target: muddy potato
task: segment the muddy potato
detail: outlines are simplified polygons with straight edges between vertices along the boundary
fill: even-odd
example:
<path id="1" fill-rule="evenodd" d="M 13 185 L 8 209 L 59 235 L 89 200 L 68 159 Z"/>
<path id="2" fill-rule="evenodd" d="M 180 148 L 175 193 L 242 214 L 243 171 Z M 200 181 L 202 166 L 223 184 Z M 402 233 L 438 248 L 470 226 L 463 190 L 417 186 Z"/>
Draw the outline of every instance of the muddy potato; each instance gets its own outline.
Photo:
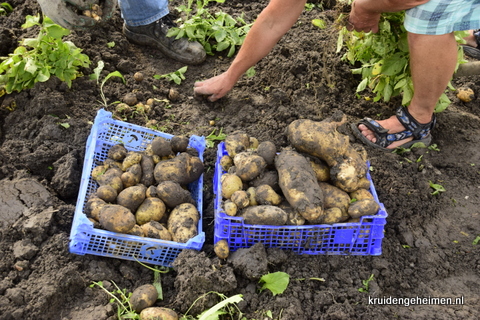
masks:
<path id="1" fill-rule="evenodd" d="M 122 102 L 122 103 L 117 104 L 115 108 L 115 112 L 122 115 L 127 115 L 131 114 L 133 110 L 131 106 L 127 104 Z"/>
<path id="2" fill-rule="evenodd" d="M 138 225 L 142 225 L 148 222 L 153 221 L 160 221 L 164 216 L 166 212 L 166 207 L 163 201 L 159 199 L 154 197 L 149 197 L 151 198 L 146 198 L 138 208 L 135 213 L 136 222 Z"/>
<path id="3" fill-rule="evenodd" d="M 140 320 L 178 320 L 178 314 L 174 311 L 172 309 L 161 307 L 148 307 L 150 308 L 143 309 L 140 313 Z"/>
<path id="4" fill-rule="evenodd" d="M 229 255 L 229 251 L 230 252 L 228 243 L 226 240 L 222 239 L 222 240 L 217 241 L 214 246 L 214 251 L 218 258 L 223 259 L 227 259 Z"/>
<path id="5" fill-rule="evenodd" d="M 99 221 L 102 227 L 109 231 L 121 233 L 128 233 L 134 228 L 135 224 L 135 217 L 131 211 L 125 207 L 121 205 L 115 204 L 108 204 L 103 206 L 99 214 Z"/>
<path id="6" fill-rule="evenodd" d="M 250 201 L 249 200 L 248 194 L 243 190 L 238 190 L 233 193 L 230 200 L 236 205 L 238 209 L 242 209 L 248 206 L 249 206 Z"/>
<path id="7" fill-rule="evenodd" d="M 371 215 L 375 215 L 378 211 L 380 208 L 379 204 L 374 200 L 372 199 L 364 199 L 362 200 L 356 201 L 350 204 L 349 208 L 348 209 L 348 214 L 349 214 L 351 218 L 359 218 L 363 216 Z"/>
<path id="8" fill-rule="evenodd" d="M 119 161 L 123 161 L 127 155 L 128 153 L 128 151 L 123 144 L 116 144 L 118 145 L 114 145 L 108 150 L 107 157 L 114 160 Z"/>
<path id="9" fill-rule="evenodd" d="M 136 82 L 140 82 L 144 80 L 144 76 L 142 72 L 138 72 L 134 73 L 133 77 Z"/>
<path id="10" fill-rule="evenodd" d="M 118 193 L 122 191 L 124 187 L 123 188 L 123 183 L 121 177 L 123 171 L 117 168 L 109 168 L 105 173 L 99 176 L 97 181 L 101 187 L 103 185 L 108 185 L 114 188 L 117 192 Z"/>
<path id="11" fill-rule="evenodd" d="M 250 144 L 250 140 L 248 135 L 245 132 L 241 131 L 237 131 L 227 136 L 224 141 L 225 145 L 225 148 L 229 156 L 233 158 L 236 154 L 245 151 L 249 148 Z"/>
<path id="12" fill-rule="evenodd" d="M 160 183 L 164 181 L 174 181 L 183 186 L 185 186 L 199 179 L 205 169 L 202 161 L 199 157 L 193 156 L 187 153 L 181 153 L 172 159 L 161 161 L 155 165 L 154 176 L 157 183 Z"/>
<path id="13" fill-rule="evenodd" d="M 237 212 L 238 212 L 238 208 L 236 204 L 230 200 L 226 200 L 223 204 L 224 211 L 227 215 L 232 216 L 236 216 Z"/>
<path id="14" fill-rule="evenodd" d="M 145 154 L 142 154 L 142 158 L 140 163 L 141 169 L 141 177 L 139 182 L 148 188 L 149 187 L 155 183 L 154 174 L 153 174 L 155 166 L 155 161 L 154 163 L 153 157 Z"/>
<path id="15" fill-rule="evenodd" d="M 128 234 L 137 236 L 144 237 L 144 233 L 141 227 L 137 223 L 128 233 Z"/>
<path id="16" fill-rule="evenodd" d="M 358 200 L 369 199 L 374 199 L 374 197 L 370 192 L 369 190 L 365 189 L 359 189 L 349 194 L 351 199 L 353 200 L 354 199 L 358 201 Z"/>
<path id="17" fill-rule="evenodd" d="M 140 163 L 142 158 L 142 153 L 132 151 L 128 153 L 122 163 L 122 170 L 125 171 L 132 166 Z"/>
<path id="18" fill-rule="evenodd" d="M 329 181 L 330 179 L 330 169 L 326 163 L 321 160 L 317 158 L 311 157 L 308 158 L 308 159 L 318 181 L 323 182 Z"/>
<path id="19" fill-rule="evenodd" d="M 236 168 L 235 172 L 243 181 L 247 182 L 252 180 L 260 175 L 265 169 L 267 165 L 266 161 L 259 155 L 249 151 L 244 151 L 246 152 L 237 153 L 233 159 L 233 162 Z"/>
<path id="20" fill-rule="evenodd" d="M 114 203 L 116 199 L 117 195 L 117 193 L 116 189 L 109 185 L 101 185 L 103 186 L 99 186 L 95 192 L 95 195 L 106 202 L 110 203 Z"/>
<path id="21" fill-rule="evenodd" d="M 108 169 L 110 167 L 107 165 L 98 165 L 92 169 L 91 175 L 92 179 L 93 179 L 98 182 Z"/>
<path id="22" fill-rule="evenodd" d="M 173 154 L 172 148 L 170 140 L 165 139 L 167 138 L 160 137 L 156 137 L 151 141 L 151 146 L 153 154 L 163 157 L 169 156 Z"/>
<path id="23" fill-rule="evenodd" d="M 117 168 L 123 171 L 122 169 L 123 165 L 121 161 L 117 161 L 113 159 L 107 158 L 106 158 L 103 163 L 103 164 L 109 168 Z"/>
<path id="24" fill-rule="evenodd" d="M 132 309 L 136 311 L 136 312 L 140 312 L 146 308 L 153 306 L 158 298 L 158 292 L 154 285 L 150 284 L 145 284 L 135 289 L 130 297 L 130 302 L 132 306 Z"/>
<path id="25" fill-rule="evenodd" d="M 130 172 L 126 172 L 122 173 L 121 177 L 120 177 L 122 181 L 124 189 L 130 187 L 137 185 L 139 183 L 138 178 L 134 173 Z"/>
<path id="26" fill-rule="evenodd" d="M 163 225 L 157 221 L 150 221 L 140 226 L 142 230 L 145 237 L 151 238 L 160 239 L 168 241 L 172 241 L 172 235 L 168 229 Z"/>
<path id="27" fill-rule="evenodd" d="M 257 150 L 257 154 L 263 158 L 269 166 L 274 164 L 274 160 L 277 153 L 276 147 L 274 143 L 270 141 L 262 141 L 258 146 Z"/>
<path id="28" fill-rule="evenodd" d="M 347 211 L 350 204 L 350 198 L 349 194 L 339 188 L 334 186 L 329 183 L 325 182 L 319 182 L 319 185 L 323 193 L 324 199 L 324 209 L 333 208 L 340 208 L 346 220 L 348 217 Z"/>
<path id="29" fill-rule="evenodd" d="M 243 188 L 243 183 L 241 179 L 237 175 L 228 173 L 221 176 L 221 187 L 222 197 L 226 199 L 230 199 L 232 195 L 235 191 L 242 190 Z"/>
<path id="30" fill-rule="evenodd" d="M 257 138 L 253 137 L 249 137 L 249 149 L 254 149 L 254 150 L 258 148 L 259 142 Z"/>
<path id="31" fill-rule="evenodd" d="M 304 225 L 306 221 L 300 214 L 294 210 L 288 202 L 288 201 L 285 200 L 280 204 L 277 206 L 287 213 L 288 217 L 286 224 L 287 225 L 295 225 L 297 226 Z"/>
<path id="32" fill-rule="evenodd" d="M 332 224 L 342 222 L 348 219 L 349 217 L 348 215 L 344 215 L 341 209 L 339 208 L 334 207 L 326 209 L 325 210 L 325 216 L 322 222 L 322 223 L 327 224 Z"/>
<path id="33" fill-rule="evenodd" d="M 171 232 L 173 241 L 182 243 L 186 243 L 190 239 L 194 237 L 198 234 L 197 226 L 200 218 L 200 215 L 196 207 L 192 204 L 188 203 L 184 203 L 174 208 L 170 213 L 167 224 L 167 229 Z"/>
<path id="34" fill-rule="evenodd" d="M 256 188 L 254 187 L 249 187 L 246 191 L 247 194 L 249 199 L 249 205 L 252 206 L 258 205 L 258 203 L 256 199 Z"/>
<path id="35" fill-rule="evenodd" d="M 174 208 L 179 205 L 183 203 L 187 203 L 196 204 L 191 194 L 191 192 L 185 189 L 178 183 L 174 181 L 164 181 L 160 183 L 156 186 L 157 193 L 157 197 L 161 199 L 165 203 L 168 208 Z"/>
<path id="36" fill-rule="evenodd" d="M 264 171 L 261 175 L 249 182 L 249 185 L 253 187 L 257 187 L 261 185 L 269 185 L 275 192 L 280 193 L 281 193 L 281 189 L 279 185 L 278 172 L 275 170 L 266 170 L 268 171 Z"/>
<path id="37" fill-rule="evenodd" d="M 261 205 L 279 205 L 283 200 L 283 198 L 277 193 L 273 190 L 273 188 L 268 185 L 262 185 L 255 188 L 256 198 L 257 203 Z"/>
<path id="38" fill-rule="evenodd" d="M 138 101 L 135 93 L 129 93 L 125 94 L 122 100 L 125 103 L 130 106 L 134 106 Z"/>
<path id="39" fill-rule="evenodd" d="M 104 205 L 108 205 L 107 204 L 104 200 L 99 198 L 95 196 L 89 198 L 85 204 L 84 210 L 86 215 L 92 218 L 97 221 L 99 221 L 99 215 L 100 211 Z"/>
<path id="40" fill-rule="evenodd" d="M 244 222 L 247 224 L 256 225 L 285 225 L 288 220 L 288 214 L 283 210 L 277 206 L 267 205 L 257 205 L 259 206 L 248 207 L 241 212 L 240 216 L 244 218 Z"/>
<path id="41" fill-rule="evenodd" d="M 220 158 L 219 162 L 221 167 L 223 171 L 228 172 L 229 170 L 233 165 L 233 160 L 230 156 L 226 155 L 224 155 Z"/>
<path id="42" fill-rule="evenodd" d="M 121 205 L 127 208 L 132 212 L 135 212 L 145 199 L 146 197 L 146 190 L 145 186 L 137 185 L 138 186 L 133 186 L 126 188 L 119 193 L 117 197 L 117 204 Z"/>
<path id="43" fill-rule="evenodd" d="M 158 197 L 157 190 L 157 188 L 153 185 L 149 187 L 146 190 L 146 196 L 147 198 L 152 197 Z"/>
<path id="44" fill-rule="evenodd" d="M 177 136 L 172 137 L 171 142 L 171 147 L 173 152 L 176 153 L 186 152 L 187 148 L 189 144 L 189 138 L 186 136 L 181 135 L 177 135 Z"/>

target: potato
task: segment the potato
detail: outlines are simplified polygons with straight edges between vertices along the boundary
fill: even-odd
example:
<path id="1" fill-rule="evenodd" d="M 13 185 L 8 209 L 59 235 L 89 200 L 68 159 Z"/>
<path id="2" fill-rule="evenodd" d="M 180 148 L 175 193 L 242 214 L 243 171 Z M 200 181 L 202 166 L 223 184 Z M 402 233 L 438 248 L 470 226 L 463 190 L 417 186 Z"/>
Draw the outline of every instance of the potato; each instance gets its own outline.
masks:
<path id="1" fill-rule="evenodd" d="M 142 225 L 148 222 L 153 221 L 160 221 L 164 216 L 166 212 L 166 207 L 163 201 L 159 199 L 154 197 L 149 197 L 151 198 L 146 198 L 138 208 L 135 213 L 136 222 L 138 225 Z"/>
<path id="2" fill-rule="evenodd" d="M 149 187 L 146 190 L 146 196 L 147 198 L 152 197 L 158 197 L 157 188 L 153 185 Z"/>
<path id="3" fill-rule="evenodd" d="M 122 169 L 123 171 L 127 171 L 128 168 L 135 164 L 139 164 L 140 163 L 143 155 L 137 152 L 132 151 L 130 152 L 129 152 L 125 158 L 122 163 Z"/>
<path id="4" fill-rule="evenodd" d="M 93 168 L 91 174 L 92 179 L 93 179 L 98 182 L 100 179 L 105 173 L 109 167 L 106 165 L 100 165 Z"/>
<path id="5" fill-rule="evenodd" d="M 123 183 L 121 177 L 123 173 L 120 169 L 116 168 L 109 168 L 105 173 L 99 176 L 97 181 L 101 187 L 103 185 L 108 185 L 114 188 L 117 192 L 118 193 L 122 191 L 124 187 L 123 188 Z"/>
<path id="6" fill-rule="evenodd" d="M 188 242 L 188 240 L 194 237 L 198 234 L 197 226 L 200 218 L 200 215 L 196 207 L 192 204 L 188 203 L 184 203 L 174 208 L 171 212 L 168 219 L 167 226 L 168 230 L 171 232 L 173 241 L 184 243 Z"/>
<path id="7" fill-rule="evenodd" d="M 156 137 L 151 141 L 151 146 L 153 154 L 163 157 L 172 155 L 173 153 L 170 140 L 165 139 L 167 138 L 160 137 Z"/>
<path id="8" fill-rule="evenodd" d="M 186 136 L 179 135 L 177 136 L 172 137 L 171 142 L 171 147 L 173 152 L 176 153 L 186 152 L 187 148 L 189 144 L 189 138 Z"/>
<path id="9" fill-rule="evenodd" d="M 259 144 L 259 142 L 257 138 L 253 137 L 249 137 L 249 149 L 257 149 Z"/>
<path id="10" fill-rule="evenodd" d="M 162 307 L 148 307 L 150 308 L 143 309 L 140 313 L 140 320 L 178 320 L 178 316 L 176 312 L 171 309 Z"/>
<path id="11" fill-rule="evenodd" d="M 121 161 L 117 161 L 109 158 L 106 158 L 103 162 L 104 165 L 108 168 L 117 168 L 123 171 L 122 169 L 123 165 Z"/>
<path id="12" fill-rule="evenodd" d="M 142 228 L 137 223 L 128 233 L 128 234 L 137 236 L 144 237 L 144 233 Z"/>
<path id="13" fill-rule="evenodd" d="M 257 205 L 259 206 L 248 207 L 241 212 L 240 216 L 244 218 L 244 222 L 247 224 L 258 225 L 285 225 L 288 219 L 288 214 L 277 206 L 267 205 Z"/>
<path id="14" fill-rule="evenodd" d="M 160 239 L 168 241 L 172 241 L 172 235 L 168 229 L 163 225 L 157 221 L 150 221 L 140 226 L 142 230 L 145 237 L 151 238 Z"/>
<path id="15" fill-rule="evenodd" d="M 270 141 L 262 141 L 258 146 L 257 150 L 257 154 L 263 158 L 269 166 L 274 164 L 274 160 L 277 153 L 276 147 L 274 143 Z"/>
<path id="16" fill-rule="evenodd" d="M 269 185 L 275 192 L 280 193 L 281 193 L 281 189 L 279 185 L 278 173 L 277 170 L 266 170 L 268 171 L 264 171 L 261 175 L 249 182 L 249 186 L 257 187 L 261 185 Z"/>
<path id="17" fill-rule="evenodd" d="M 139 185 L 135 186 L 132 186 L 125 189 L 120 192 L 117 197 L 117 204 L 121 205 L 127 208 L 132 212 L 135 212 L 145 199 L 146 197 L 146 190 L 145 186 Z"/>
<path id="18" fill-rule="evenodd" d="M 242 209 L 248 206 L 249 206 L 250 200 L 249 202 L 248 194 L 243 190 L 238 190 L 233 193 L 230 200 L 236 205 L 238 209 Z"/>
<path id="19" fill-rule="evenodd" d="M 326 163 L 319 159 L 315 157 L 308 157 L 310 164 L 311 165 L 316 177 L 318 181 L 323 182 L 329 181 L 330 179 L 330 168 Z"/>
<path id="20" fill-rule="evenodd" d="M 229 251 L 230 253 L 228 242 L 225 240 L 224 239 L 217 241 L 214 245 L 214 251 L 218 258 L 223 259 L 227 259 L 229 255 Z"/>
<path id="21" fill-rule="evenodd" d="M 108 185 L 101 185 L 103 186 L 99 186 L 95 192 L 95 195 L 106 202 L 110 203 L 114 203 L 116 199 L 117 195 L 117 191 L 112 186 Z"/>
<path id="22" fill-rule="evenodd" d="M 324 215 L 323 204 L 323 194 L 308 160 L 297 152 L 289 149 L 283 149 L 275 159 L 275 163 L 279 176 L 279 184 L 284 196 L 296 212 L 303 216 L 308 221 L 320 221 Z"/>
<path id="23" fill-rule="evenodd" d="M 154 174 L 153 174 L 155 166 L 155 161 L 154 163 L 153 157 L 145 154 L 142 154 L 142 158 L 140 163 L 141 167 L 141 177 L 139 182 L 148 188 L 149 187 L 155 183 Z"/>
<path id="24" fill-rule="evenodd" d="M 323 182 L 319 182 L 319 185 L 322 191 L 324 199 L 324 209 L 335 208 L 339 208 L 342 212 L 344 216 L 345 220 L 349 217 L 347 211 L 350 204 L 351 199 L 348 193 L 334 186 L 329 183 Z"/>
<path id="25" fill-rule="evenodd" d="M 350 204 L 349 208 L 348 209 L 348 214 L 349 214 L 351 218 L 359 218 L 363 216 L 370 215 L 374 215 L 379 211 L 380 207 L 378 203 L 373 199 L 365 199 L 357 201 L 356 201 Z"/>
<path id="26" fill-rule="evenodd" d="M 254 187 L 249 187 L 246 191 L 247 194 L 249 199 L 249 205 L 252 206 L 258 205 L 258 203 L 256 199 L 256 188 Z"/>
<path id="27" fill-rule="evenodd" d="M 228 200 L 223 203 L 224 211 L 227 215 L 232 216 L 236 216 L 237 212 L 238 212 L 238 208 L 236 204 L 230 200 Z"/>
<path id="28" fill-rule="evenodd" d="M 130 187 L 137 185 L 139 182 L 137 179 L 137 178 L 134 173 L 130 172 L 125 172 L 120 176 L 123 186 L 124 189 Z"/>
<path id="29" fill-rule="evenodd" d="M 283 200 L 283 198 L 273 190 L 273 188 L 268 185 L 262 185 L 255 188 L 255 192 L 256 196 L 255 198 L 257 203 L 261 205 L 279 205 Z"/>
<path id="30" fill-rule="evenodd" d="M 192 156 L 187 153 L 181 153 L 173 159 L 161 161 L 155 165 L 154 176 L 157 183 L 165 181 L 174 181 L 184 186 L 199 179 L 205 169 L 202 160 L 198 157 Z"/>
<path id="31" fill-rule="evenodd" d="M 280 208 L 286 212 L 288 216 L 288 221 L 287 219 L 286 225 L 295 225 L 297 226 L 304 225 L 306 221 L 301 215 L 296 212 L 286 200 L 284 200 L 280 205 L 279 203 L 279 208 Z"/>
<path id="32" fill-rule="evenodd" d="M 341 209 L 336 207 L 332 207 L 332 208 L 325 209 L 325 218 L 323 219 L 323 223 L 328 224 L 332 224 L 341 222 L 346 220 L 350 217 L 348 215 L 344 215 L 344 214 Z"/>
<path id="33" fill-rule="evenodd" d="M 223 171 L 228 172 L 229 170 L 233 165 L 233 160 L 230 156 L 226 155 L 224 155 L 220 158 L 219 163 Z"/>
<path id="34" fill-rule="evenodd" d="M 90 198 L 89 198 L 85 204 L 84 210 L 86 215 L 92 218 L 97 221 L 99 221 L 99 214 L 102 207 L 107 204 L 104 200 L 94 195 Z"/>
<path id="35" fill-rule="evenodd" d="M 235 172 L 242 180 L 246 182 L 250 181 L 260 175 L 265 169 L 267 165 L 266 161 L 260 156 L 252 152 L 247 151 L 245 152 L 237 153 L 233 159 L 233 162 L 236 168 Z"/>
<path id="36" fill-rule="evenodd" d="M 121 233 L 128 233 L 134 228 L 135 224 L 135 217 L 131 211 L 125 207 L 121 205 L 115 204 L 108 204 L 103 206 L 99 214 L 99 221 L 102 227 L 109 231 Z"/>
<path id="37" fill-rule="evenodd" d="M 113 146 L 108 150 L 107 155 L 108 158 L 118 161 L 123 161 L 127 155 L 128 153 L 128 151 L 123 144 L 118 144 Z"/>
<path id="38" fill-rule="evenodd" d="M 158 292 L 154 285 L 150 284 L 145 284 L 135 289 L 130 297 L 130 303 L 133 309 L 138 313 L 145 309 L 145 308 L 152 307 L 155 303 L 158 298 Z"/>
<path id="39" fill-rule="evenodd" d="M 365 189 L 359 189 L 355 191 L 350 193 L 349 195 L 352 200 L 354 199 L 358 201 L 358 200 L 369 199 L 374 199 L 374 197 L 370 192 L 369 190 Z"/>
<path id="40" fill-rule="evenodd" d="M 331 167 L 330 173 L 333 184 L 337 187 L 347 192 L 353 192 L 359 188 L 359 173 L 351 159 L 346 159 L 342 161 Z"/>
<path id="41" fill-rule="evenodd" d="M 187 203 L 196 204 L 190 192 L 182 187 L 180 184 L 174 181 L 164 181 L 160 183 L 156 188 L 157 192 L 156 193 L 158 198 L 159 198 L 165 203 L 168 208 L 174 208 L 179 205 L 183 203 Z"/>
<path id="42" fill-rule="evenodd" d="M 222 197 L 226 199 L 230 199 L 232 195 L 235 191 L 242 190 L 243 188 L 243 183 L 241 179 L 237 175 L 226 173 L 228 174 L 223 174 L 221 178 L 221 187 Z"/>
<path id="43" fill-rule="evenodd" d="M 237 131 L 227 136 L 224 141 L 225 145 L 225 148 L 229 156 L 233 158 L 236 154 L 245 151 L 249 148 L 250 144 L 249 136 L 244 132 L 242 131 Z"/>

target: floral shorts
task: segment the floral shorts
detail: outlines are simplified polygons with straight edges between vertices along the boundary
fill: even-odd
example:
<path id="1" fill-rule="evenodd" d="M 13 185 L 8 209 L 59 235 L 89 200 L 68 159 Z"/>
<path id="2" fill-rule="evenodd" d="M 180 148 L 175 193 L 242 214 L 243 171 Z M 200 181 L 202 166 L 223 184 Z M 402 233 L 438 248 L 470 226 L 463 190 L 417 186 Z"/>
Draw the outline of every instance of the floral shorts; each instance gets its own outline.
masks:
<path id="1" fill-rule="evenodd" d="M 426 3 L 413 8 L 406 11 L 405 22 L 405 27 L 408 32 L 419 34 L 438 35 L 450 33 L 454 31 L 458 31 L 476 29 L 480 29 L 480 0 L 431 0 Z"/>

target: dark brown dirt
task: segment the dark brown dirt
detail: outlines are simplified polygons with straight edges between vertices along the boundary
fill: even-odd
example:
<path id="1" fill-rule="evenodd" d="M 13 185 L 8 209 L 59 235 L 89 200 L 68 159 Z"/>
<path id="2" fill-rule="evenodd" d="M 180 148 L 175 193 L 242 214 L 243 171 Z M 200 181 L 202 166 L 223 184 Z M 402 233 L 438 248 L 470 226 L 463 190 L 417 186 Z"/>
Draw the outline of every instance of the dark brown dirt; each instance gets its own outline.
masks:
<path id="1" fill-rule="evenodd" d="M 338 319 L 478 319 L 480 315 L 480 245 L 472 244 L 480 234 L 480 112 L 479 99 L 463 104 L 451 90 L 448 94 L 453 103 L 439 115 L 433 141 L 439 150 L 418 150 L 401 155 L 368 149 L 372 178 L 379 196 L 388 213 L 382 256 L 345 256 L 299 255 L 258 245 L 244 250 L 221 268 L 213 252 L 213 177 L 216 147 L 205 151 L 204 223 L 206 242 L 201 252 L 186 250 L 177 258 L 175 268 L 162 276 L 164 299 L 156 305 L 170 307 L 182 315 L 202 294 L 213 291 L 229 296 L 242 293 L 244 300 L 237 305 L 247 319 L 269 319 L 268 312 L 276 319 L 289 320 Z M 92 281 L 103 281 L 108 289 L 113 290 L 113 282 L 129 291 L 153 281 L 153 273 L 135 262 L 89 255 L 81 256 L 69 253 L 69 235 L 79 187 L 87 137 L 97 111 L 101 107 L 99 86 L 86 76 L 76 79 L 70 89 L 57 78 L 38 84 L 32 89 L 0 98 L 0 252 L 0 320 L 33 319 L 91 320 L 116 319 L 115 305 L 109 303 L 109 297 L 97 287 L 91 288 Z M 193 98 L 193 83 L 225 71 L 232 60 L 221 53 L 209 57 L 203 65 L 188 67 L 185 81 L 180 85 L 153 79 L 152 75 L 169 73 L 184 66 L 153 50 L 132 45 L 122 36 L 119 11 L 109 24 L 88 32 L 74 32 L 68 37 L 92 59 L 91 68 L 82 70 L 85 75 L 91 74 L 99 59 L 105 62 L 104 74 L 117 70 L 126 77 L 126 84 L 112 78 L 103 88 L 109 103 L 120 100 L 127 93 L 134 91 L 140 102 L 152 97 L 166 99 L 165 90 L 173 87 L 181 93 L 179 99 L 171 102 L 171 109 L 160 102 L 148 118 L 158 120 L 158 128 L 167 133 L 206 136 L 216 129 L 228 134 L 240 128 L 261 140 L 272 140 L 279 148 L 286 145 L 284 130 L 291 121 L 301 118 L 320 120 L 341 109 L 351 122 L 365 116 L 384 118 L 392 113 L 399 100 L 388 103 L 367 101 L 356 98 L 355 89 L 358 81 L 336 51 L 336 30 L 334 22 L 339 13 L 326 4 L 324 10 L 305 11 L 296 24 L 265 59 L 257 64 L 255 77 L 242 79 L 228 96 L 215 103 L 202 102 Z M 36 35 L 36 30 L 23 30 L 21 26 L 27 14 L 36 14 L 39 8 L 35 0 L 9 0 L 15 12 L 0 18 L 0 54 L 4 56 L 13 51 L 19 39 Z M 374 297 L 415 298 L 463 298 L 462 305 L 373 305 L 369 299 Z M 285 293 L 274 296 L 269 290 L 259 292 L 258 277 L 266 272 L 284 271 L 292 277 Z M 234 16 L 244 13 L 247 21 L 252 21 L 269 1 L 231 0 L 218 8 Z M 196 303 L 188 314 L 195 315 L 219 301 L 214 293 Z M 456 79 L 454 87 L 467 86 L 480 93 L 480 76 Z M 329 29 L 321 30 L 313 26 L 309 21 L 321 17 L 329 23 Z M 434 196 L 428 181 L 443 185 L 447 191 Z M 147 119 L 137 116 L 125 121 L 145 126 Z M 133 74 L 138 71 L 144 72 L 145 80 L 139 83 L 134 81 Z M 358 291 L 373 273 L 368 292 Z M 14 111 L 7 110 L 13 101 L 17 104 Z M 107 47 L 107 42 L 116 42 L 113 48 Z M 69 122 L 69 129 L 58 124 Z M 172 8 L 181 1 L 172 1 Z M 345 126 L 342 132 L 350 134 Z"/>

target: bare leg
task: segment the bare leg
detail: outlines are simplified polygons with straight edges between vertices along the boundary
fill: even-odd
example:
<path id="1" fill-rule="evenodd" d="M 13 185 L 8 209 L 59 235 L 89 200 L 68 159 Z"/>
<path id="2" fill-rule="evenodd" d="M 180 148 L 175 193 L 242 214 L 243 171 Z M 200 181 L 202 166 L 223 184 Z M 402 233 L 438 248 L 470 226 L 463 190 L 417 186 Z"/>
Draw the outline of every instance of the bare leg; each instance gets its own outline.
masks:
<path id="1" fill-rule="evenodd" d="M 435 106 L 439 98 L 446 88 L 453 74 L 457 59 L 457 45 L 453 33 L 441 35 L 425 35 L 408 33 L 408 37 L 410 53 L 410 64 L 414 89 L 414 95 L 408 109 L 410 113 L 419 123 L 424 124 L 430 122 L 432 118 Z M 395 115 L 388 119 L 377 122 L 385 128 L 389 129 L 389 133 L 396 133 L 405 130 L 403 126 L 398 120 Z M 359 129 L 365 137 L 375 143 L 376 139 L 372 132 L 363 125 L 358 125 Z M 410 138 L 392 143 L 388 148 L 394 148 L 407 142 L 414 138 Z"/>

